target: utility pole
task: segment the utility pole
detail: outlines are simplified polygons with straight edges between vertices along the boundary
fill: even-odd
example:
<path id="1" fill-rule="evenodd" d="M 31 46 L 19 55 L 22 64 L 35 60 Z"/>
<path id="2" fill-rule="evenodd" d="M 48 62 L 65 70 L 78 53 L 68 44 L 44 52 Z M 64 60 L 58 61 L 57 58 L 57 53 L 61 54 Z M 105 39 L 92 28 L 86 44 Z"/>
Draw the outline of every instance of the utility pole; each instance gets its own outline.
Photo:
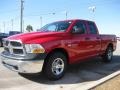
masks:
<path id="1" fill-rule="evenodd" d="M 24 1 L 22 0 L 21 1 L 21 6 L 20 19 L 20 31 L 23 32 L 22 28 L 23 30 L 23 9 L 24 9 L 23 5 Z"/>
<path id="2" fill-rule="evenodd" d="M 25 32 L 24 27 L 24 19 L 23 22 L 23 34 Z"/>

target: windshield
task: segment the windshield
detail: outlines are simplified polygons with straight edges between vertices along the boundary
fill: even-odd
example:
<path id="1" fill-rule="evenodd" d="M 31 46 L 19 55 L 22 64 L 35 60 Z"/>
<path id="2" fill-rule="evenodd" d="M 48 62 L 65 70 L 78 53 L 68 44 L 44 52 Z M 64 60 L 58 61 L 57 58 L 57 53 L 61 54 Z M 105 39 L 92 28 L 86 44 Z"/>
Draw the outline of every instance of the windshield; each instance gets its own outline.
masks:
<path id="1" fill-rule="evenodd" d="M 61 22 L 56 22 L 48 24 L 41 28 L 39 31 L 44 32 L 62 32 L 66 31 L 69 26 L 71 23 L 71 21 L 59 21 Z"/>

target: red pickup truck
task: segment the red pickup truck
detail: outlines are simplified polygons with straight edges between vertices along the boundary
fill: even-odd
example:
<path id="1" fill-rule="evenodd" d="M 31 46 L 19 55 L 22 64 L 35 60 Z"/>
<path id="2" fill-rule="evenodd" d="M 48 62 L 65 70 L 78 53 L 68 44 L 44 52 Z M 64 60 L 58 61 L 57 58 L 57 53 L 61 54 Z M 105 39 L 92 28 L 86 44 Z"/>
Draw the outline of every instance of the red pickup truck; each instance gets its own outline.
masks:
<path id="1" fill-rule="evenodd" d="M 39 32 L 35 32 L 20 34 L 8 37 L 9 38 L 4 39 L 3 43 L 4 45 L 4 50 L 1 54 L 2 62 L 3 65 L 12 70 L 21 73 L 37 73 L 43 71 L 48 78 L 51 79 L 56 80 L 61 78 L 64 74 L 66 70 L 68 65 L 71 64 L 87 60 L 89 58 L 97 56 L 101 56 L 103 58 L 102 60 L 106 62 L 110 62 L 112 60 L 113 52 L 116 48 L 116 42 L 117 44 L 116 36 L 114 35 L 103 35 L 99 34 L 98 30 L 94 22 L 86 20 L 74 19 L 76 20 L 71 20 L 59 21 L 48 24 L 41 28 Z"/>

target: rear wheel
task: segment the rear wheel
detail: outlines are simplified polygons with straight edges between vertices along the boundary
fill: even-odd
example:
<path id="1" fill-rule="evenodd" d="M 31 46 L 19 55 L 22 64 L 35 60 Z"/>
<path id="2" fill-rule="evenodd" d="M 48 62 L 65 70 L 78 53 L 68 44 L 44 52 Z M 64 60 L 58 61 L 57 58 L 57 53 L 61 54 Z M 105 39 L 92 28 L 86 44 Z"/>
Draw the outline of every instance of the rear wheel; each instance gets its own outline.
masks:
<path id="1" fill-rule="evenodd" d="M 111 62 L 112 60 L 113 55 L 113 51 L 112 47 L 109 46 L 106 51 L 104 55 L 102 57 L 104 62 Z"/>
<path id="2" fill-rule="evenodd" d="M 62 78 L 66 70 L 67 66 L 67 61 L 66 63 L 67 60 L 65 55 L 59 52 L 54 52 L 56 53 L 52 53 L 47 59 L 47 62 L 45 66 L 45 70 L 44 68 L 45 71 L 44 72 L 47 77 L 52 80 L 56 80 L 61 78 L 61 76 Z"/>

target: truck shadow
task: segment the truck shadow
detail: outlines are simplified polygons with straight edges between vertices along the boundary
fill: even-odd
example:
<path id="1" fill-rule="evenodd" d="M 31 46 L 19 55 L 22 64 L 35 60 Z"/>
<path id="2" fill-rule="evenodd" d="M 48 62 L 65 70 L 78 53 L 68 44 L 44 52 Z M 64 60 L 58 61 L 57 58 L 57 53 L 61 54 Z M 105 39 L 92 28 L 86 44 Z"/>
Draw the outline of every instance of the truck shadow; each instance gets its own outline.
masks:
<path id="1" fill-rule="evenodd" d="M 23 77 L 27 79 L 38 83 L 45 84 L 53 85 L 62 84 L 70 84 L 81 83 L 85 82 L 98 80 L 104 77 L 105 77 L 110 74 L 114 73 L 114 72 L 119 70 L 120 68 L 120 56 L 116 56 L 118 55 L 114 56 L 112 62 L 108 63 L 101 62 L 102 59 L 100 58 L 95 58 L 86 62 L 72 65 L 71 67 L 70 65 L 64 77 L 59 80 L 55 81 L 52 81 L 48 80 L 41 72 L 38 76 L 38 74 L 35 75 L 34 73 L 34 75 L 30 74 L 32 75 L 28 74 L 30 75 L 24 74 L 19 74 Z"/>

